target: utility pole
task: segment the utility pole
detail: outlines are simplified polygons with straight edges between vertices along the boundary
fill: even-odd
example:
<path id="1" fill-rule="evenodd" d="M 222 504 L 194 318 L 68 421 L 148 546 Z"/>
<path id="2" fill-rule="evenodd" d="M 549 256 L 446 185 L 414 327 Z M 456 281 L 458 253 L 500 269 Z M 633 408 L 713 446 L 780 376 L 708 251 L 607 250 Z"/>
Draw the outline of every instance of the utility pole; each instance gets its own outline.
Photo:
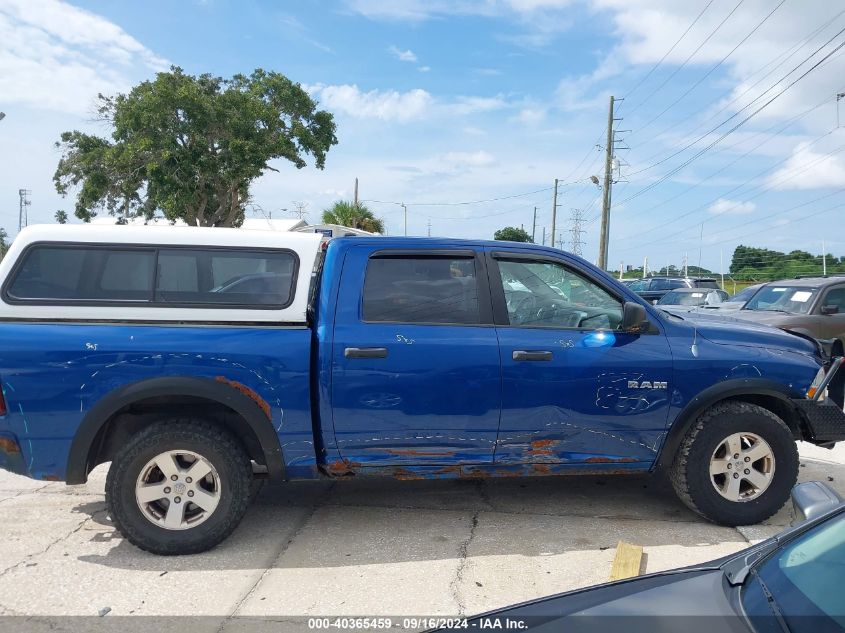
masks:
<path id="1" fill-rule="evenodd" d="M 544 225 L 543 229 L 542 238 L 542 245 L 545 245 L 546 237 L 546 229 Z"/>
<path id="2" fill-rule="evenodd" d="M 19 189 L 19 231 L 28 224 L 27 207 L 31 206 L 31 201 L 28 199 L 32 192 L 27 189 Z"/>
<path id="3" fill-rule="evenodd" d="M 407 236 L 407 207 L 405 203 L 401 203 L 402 208 L 403 206 L 404 214 L 404 236 Z"/>
<path id="4" fill-rule="evenodd" d="M 642 278 L 646 278 L 647 277 L 648 267 L 648 258 L 646 255 L 644 258 L 643 267 L 643 271 Z"/>
<path id="5" fill-rule="evenodd" d="M 427 223 L 427 236 L 430 237 L 431 235 L 431 220 L 430 217 Z"/>
<path id="6" fill-rule="evenodd" d="M 356 176 L 354 183 L 354 206 L 357 207 L 358 205 L 358 179 Z"/>
<path id="7" fill-rule="evenodd" d="M 558 193 L 558 180 L 559 179 L 555 178 L 554 183 L 554 192 L 552 212 L 551 229 L 551 246 L 554 247 L 556 224 L 557 199 Z"/>
<path id="8" fill-rule="evenodd" d="M 624 264 L 624 261 L 620 261 L 619 274 L 618 280 L 622 280 L 623 278 Z"/>
<path id="9" fill-rule="evenodd" d="M 724 275 L 723 249 L 720 249 L 720 268 L 721 284 L 722 290 L 725 290 Z"/>
<path id="10" fill-rule="evenodd" d="M 615 98 L 611 95 L 609 99 L 609 104 L 605 153 L 605 169 L 601 221 L 598 264 L 601 269 L 606 270 L 609 240 L 609 215 L 611 204 L 611 190 L 613 182 L 613 177 L 612 173 L 613 165 L 615 137 L 613 128 L 614 122 L 614 108 Z"/>
<path id="11" fill-rule="evenodd" d="M 536 224 L 537 214 L 537 208 L 535 205 L 534 208 L 533 220 L 532 229 L 532 243 L 535 243 Z"/>
<path id="12" fill-rule="evenodd" d="M 299 219 L 303 219 L 306 214 L 306 210 L 308 206 L 308 203 L 303 201 L 293 201 L 293 204 L 296 210 L 295 212 Z"/>
<path id="13" fill-rule="evenodd" d="M 822 254 L 823 272 L 823 276 L 827 276 L 826 267 L 826 247 L 825 240 L 822 240 Z"/>
<path id="14" fill-rule="evenodd" d="M 683 262 L 684 278 L 688 278 L 689 277 L 688 272 L 688 255 L 686 252 L 684 253 Z"/>
<path id="15" fill-rule="evenodd" d="M 572 224 L 570 231 L 571 237 L 571 247 L 570 252 L 578 256 L 582 256 L 582 251 L 583 241 L 581 240 L 581 236 L 585 231 L 581 228 L 584 219 L 583 217 L 582 210 L 573 208 L 571 211 L 571 215 L 570 220 Z"/>

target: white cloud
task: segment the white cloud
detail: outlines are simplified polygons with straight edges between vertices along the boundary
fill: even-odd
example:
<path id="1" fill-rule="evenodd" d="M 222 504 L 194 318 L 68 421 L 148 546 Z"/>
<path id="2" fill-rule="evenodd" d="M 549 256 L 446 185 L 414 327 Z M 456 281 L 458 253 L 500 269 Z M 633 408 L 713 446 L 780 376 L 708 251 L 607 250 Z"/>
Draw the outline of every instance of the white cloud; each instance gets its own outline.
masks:
<path id="1" fill-rule="evenodd" d="M 430 72 L 431 68 L 430 66 L 421 66 L 417 68 L 420 72 L 424 72 L 425 73 Z"/>
<path id="2" fill-rule="evenodd" d="M 543 121 L 546 116 L 546 110 L 542 108 L 523 108 L 516 117 L 517 120 L 527 125 L 535 125 Z"/>
<path id="3" fill-rule="evenodd" d="M 438 157 L 438 162 L 442 162 L 454 167 L 485 167 L 493 165 L 497 162 L 494 156 L 482 150 L 474 152 L 450 152 Z"/>
<path id="4" fill-rule="evenodd" d="M 772 174 L 767 181 L 767 185 L 779 190 L 795 189 L 800 190 L 845 186 L 845 162 L 840 154 L 829 155 L 823 152 L 815 152 L 808 148 L 806 143 L 795 148 L 792 154 L 782 167 Z"/>
<path id="5" fill-rule="evenodd" d="M 747 214 L 752 213 L 756 210 L 756 206 L 753 202 L 747 201 L 743 202 L 730 200 L 725 198 L 720 198 L 707 209 L 711 214 Z"/>
<path id="6" fill-rule="evenodd" d="M 486 112 L 503 109 L 509 105 L 502 96 L 490 97 L 464 96 L 457 98 L 450 108 L 458 114 L 468 114 L 480 112 Z"/>
<path id="7" fill-rule="evenodd" d="M 400 61 L 414 63 L 418 62 L 418 57 L 414 52 L 409 49 L 403 51 L 395 46 L 391 45 L 388 49 L 388 53 L 389 52 Z"/>
<path id="8" fill-rule="evenodd" d="M 151 51 L 117 25 L 102 17 L 59 0 L 4 0 L 0 5 L 0 73 L 0 102 L 22 104 L 77 114 L 89 113 L 98 92 L 111 93 L 128 89 L 138 76 L 148 76 L 151 71 L 166 70 L 168 62 Z"/>
<path id="9" fill-rule="evenodd" d="M 320 101 L 321 106 L 331 111 L 358 118 L 374 118 L 389 121 L 405 122 L 426 117 L 434 104 L 434 99 L 426 90 L 416 89 L 405 92 L 400 92 L 393 90 L 377 90 L 363 91 L 353 84 L 335 85 L 317 84 L 303 87 Z"/>

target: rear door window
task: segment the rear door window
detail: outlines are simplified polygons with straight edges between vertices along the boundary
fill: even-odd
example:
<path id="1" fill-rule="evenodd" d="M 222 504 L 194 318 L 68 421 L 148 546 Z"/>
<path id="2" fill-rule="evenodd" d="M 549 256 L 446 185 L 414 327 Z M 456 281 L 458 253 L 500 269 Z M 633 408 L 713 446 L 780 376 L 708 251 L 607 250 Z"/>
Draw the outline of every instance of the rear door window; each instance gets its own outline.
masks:
<path id="1" fill-rule="evenodd" d="M 381 322 L 430 324 L 479 324 L 480 318 L 476 272 L 474 258 L 430 257 L 376 257 L 369 260 L 366 273 L 363 295 L 363 320 L 369 322 Z"/>

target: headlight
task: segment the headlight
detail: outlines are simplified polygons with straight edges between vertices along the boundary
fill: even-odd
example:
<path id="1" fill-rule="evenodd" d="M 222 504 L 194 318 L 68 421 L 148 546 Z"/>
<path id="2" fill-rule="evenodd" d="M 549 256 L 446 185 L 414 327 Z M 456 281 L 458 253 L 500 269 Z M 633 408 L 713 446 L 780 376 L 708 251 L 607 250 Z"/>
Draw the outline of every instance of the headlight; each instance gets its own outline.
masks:
<path id="1" fill-rule="evenodd" d="M 807 396 L 809 399 L 813 399 L 821 386 L 823 384 L 826 373 L 824 367 L 823 367 L 818 370 L 816 375 L 807 392 Z M 818 400 L 824 400 L 825 394 L 823 393 L 819 396 Z"/>

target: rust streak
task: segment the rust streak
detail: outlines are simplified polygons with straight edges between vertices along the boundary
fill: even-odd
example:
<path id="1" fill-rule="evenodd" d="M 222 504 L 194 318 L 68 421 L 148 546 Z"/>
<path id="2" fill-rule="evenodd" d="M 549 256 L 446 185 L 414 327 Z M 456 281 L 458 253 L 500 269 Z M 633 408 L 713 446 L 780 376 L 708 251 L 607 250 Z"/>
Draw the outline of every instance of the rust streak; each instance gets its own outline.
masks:
<path id="1" fill-rule="evenodd" d="M 223 376 L 217 376 L 215 380 L 221 383 L 226 384 L 232 387 L 255 402 L 262 410 L 268 419 L 272 420 L 271 407 L 259 394 L 249 387 L 239 382 L 231 380 Z"/>
<path id="2" fill-rule="evenodd" d="M 21 450 L 18 444 L 14 440 L 6 438 L 0 438 L 0 452 L 8 454 L 20 454 Z"/>
<path id="3" fill-rule="evenodd" d="M 535 449 L 553 446 L 558 443 L 558 440 L 545 439 L 543 440 L 537 440 L 530 442 L 532 449 Z"/>
<path id="4" fill-rule="evenodd" d="M 51 474 L 44 474 L 46 475 L 42 475 L 41 479 L 47 481 L 60 481 L 60 479 L 57 475 Z"/>
<path id="5" fill-rule="evenodd" d="M 406 481 L 417 480 L 421 480 L 425 479 L 423 476 L 408 470 L 404 468 L 394 468 L 392 472 L 395 479 Z"/>
<path id="6" fill-rule="evenodd" d="M 543 476 L 552 474 L 550 467 L 546 464 L 533 464 L 531 467 L 531 474 Z"/>

